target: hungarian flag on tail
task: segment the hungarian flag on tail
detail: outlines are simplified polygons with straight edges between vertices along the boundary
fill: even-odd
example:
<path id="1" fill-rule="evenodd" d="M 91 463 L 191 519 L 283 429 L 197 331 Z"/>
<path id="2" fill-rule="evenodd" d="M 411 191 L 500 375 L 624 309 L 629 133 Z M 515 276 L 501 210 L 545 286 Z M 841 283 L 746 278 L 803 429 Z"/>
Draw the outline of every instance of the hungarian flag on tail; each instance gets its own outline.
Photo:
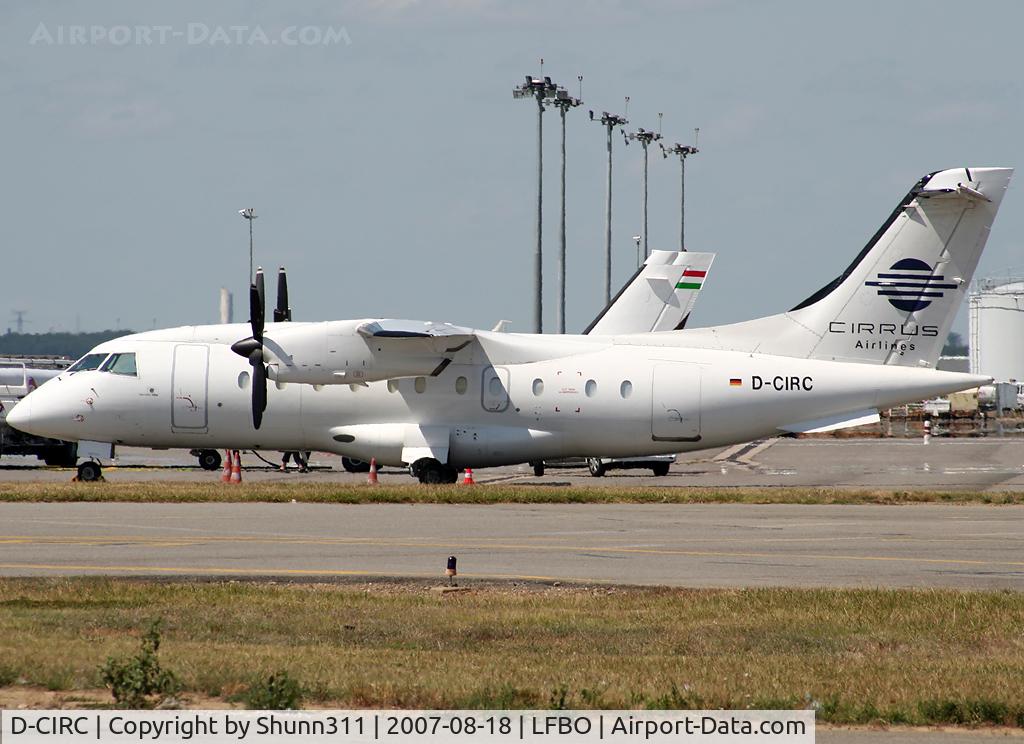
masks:
<path id="1" fill-rule="evenodd" d="M 700 289 L 707 273 L 705 270 L 696 270 L 688 269 L 683 271 L 683 276 L 677 284 L 675 289 Z"/>

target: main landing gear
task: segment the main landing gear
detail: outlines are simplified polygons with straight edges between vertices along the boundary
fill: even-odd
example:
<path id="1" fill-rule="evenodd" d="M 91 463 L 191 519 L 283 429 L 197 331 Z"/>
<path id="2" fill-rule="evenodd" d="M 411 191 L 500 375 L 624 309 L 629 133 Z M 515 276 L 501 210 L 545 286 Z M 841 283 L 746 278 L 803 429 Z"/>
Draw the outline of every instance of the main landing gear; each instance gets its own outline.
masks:
<path id="1" fill-rule="evenodd" d="M 440 462 L 432 458 L 422 458 L 410 465 L 410 473 L 423 484 L 455 484 L 458 479 L 458 470 L 451 466 Z"/>

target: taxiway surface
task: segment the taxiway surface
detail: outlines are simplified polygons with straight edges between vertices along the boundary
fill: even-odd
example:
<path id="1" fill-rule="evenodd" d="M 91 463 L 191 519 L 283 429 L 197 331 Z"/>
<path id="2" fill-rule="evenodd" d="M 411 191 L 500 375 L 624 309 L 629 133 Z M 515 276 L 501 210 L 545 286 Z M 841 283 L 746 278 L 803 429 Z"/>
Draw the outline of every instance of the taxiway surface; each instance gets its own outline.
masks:
<path id="1" fill-rule="evenodd" d="M 0 503 L 0 573 L 10 576 L 82 574 L 251 577 L 442 577 L 447 555 L 457 555 L 463 579 L 484 578 L 686 586 L 956 587 L 977 589 L 1024 588 L 1024 506 L 861 505 L 408 505 L 254 504 Z"/>

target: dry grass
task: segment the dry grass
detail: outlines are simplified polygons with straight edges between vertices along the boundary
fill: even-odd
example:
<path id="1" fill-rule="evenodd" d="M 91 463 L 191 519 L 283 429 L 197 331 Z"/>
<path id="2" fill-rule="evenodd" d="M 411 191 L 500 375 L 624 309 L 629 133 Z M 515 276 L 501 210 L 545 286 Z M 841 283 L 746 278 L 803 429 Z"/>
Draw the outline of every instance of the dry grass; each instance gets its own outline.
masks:
<path id="1" fill-rule="evenodd" d="M 440 595 L 419 584 L 329 585 L 158 582 L 100 579 L 0 580 L 0 685 L 36 684 L 59 690 L 98 687 L 98 668 L 107 655 L 131 652 L 147 619 L 164 617 L 163 662 L 181 676 L 188 690 L 228 700 L 239 695 L 254 678 L 283 667 L 306 685 L 313 701 L 340 706 L 450 707 L 818 707 L 820 721 L 847 722 L 1024 724 L 1024 594 L 1008 592 L 979 593 L 941 590 L 682 590 L 483 585 L 467 593 Z"/>
<path id="2" fill-rule="evenodd" d="M 600 487 L 512 485 L 498 484 L 472 487 L 458 486 L 384 485 L 375 487 L 340 483 L 249 483 L 242 486 L 226 486 L 220 483 L 189 483 L 148 481 L 112 483 L 0 483 L 0 502 L 65 502 L 98 501 L 121 502 L 284 502 L 290 501 L 346 504 L 365 503 L 433 503 L 472 504 L 515 503 L 633 503 L 884 504 L 939 503 L 970 504 L 1024 504 L 1024 493 L 877 489 L 858 490 L 828 488 Z"/>

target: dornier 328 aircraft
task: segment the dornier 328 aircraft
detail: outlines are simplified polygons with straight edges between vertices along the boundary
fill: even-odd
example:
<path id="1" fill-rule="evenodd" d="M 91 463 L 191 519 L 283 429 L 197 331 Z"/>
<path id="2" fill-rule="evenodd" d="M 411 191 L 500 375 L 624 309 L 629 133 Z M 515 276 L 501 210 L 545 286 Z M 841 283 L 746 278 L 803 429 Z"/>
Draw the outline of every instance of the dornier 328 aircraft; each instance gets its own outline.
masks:
<path id="1" fill-rule="evenodd" d="M 715 447 L 785 432 L 824 431 L 877 420 L 878 409 L 987 384 L 991 378 L 934 370 L 934 365 L 973 274 L 1013 170 L 1003 168 L 955 168 L 922 177 L 841 275 L 788 312 L 742 323 L 659 333 L 562 335 L 496 333 L 431 322 L 380 319 L 264 323 L 262 286 L 251 288 L 251 323 L 174 328 L 131 335 L 101 344 L 75 366 L 26 397 L 8 414 L 8 424 L 48 437 L 154 447 L 322 450 L 392 465 L 407 465 L 423 483 L 453 482 L 459 468 L 494 466 L 570 456 L 626 457 Z"/>

